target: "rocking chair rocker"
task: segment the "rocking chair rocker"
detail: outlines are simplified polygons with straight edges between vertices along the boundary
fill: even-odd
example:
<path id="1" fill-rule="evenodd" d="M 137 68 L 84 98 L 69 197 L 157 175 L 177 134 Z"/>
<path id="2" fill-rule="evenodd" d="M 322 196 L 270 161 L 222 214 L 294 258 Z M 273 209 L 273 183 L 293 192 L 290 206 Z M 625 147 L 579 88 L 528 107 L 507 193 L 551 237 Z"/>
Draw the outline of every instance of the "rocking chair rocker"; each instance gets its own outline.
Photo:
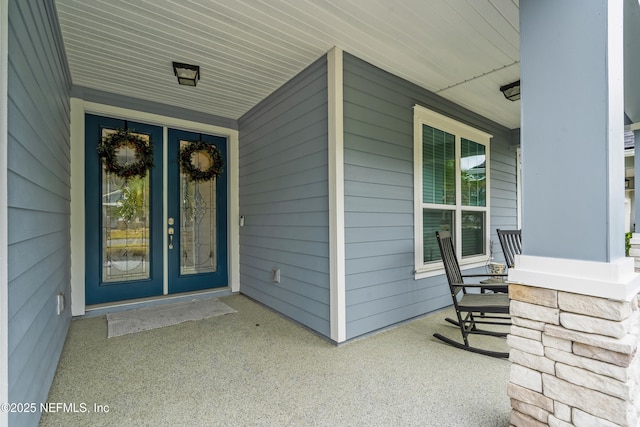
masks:
<path id="1" fill-rule="evenodd" d="M 509 313 L 509 299 L 507 293 L 498 292 L 504 290 L 505 285 L 475 284 L 465 284 L 462 279 L 467 277 L 504 276 L 503 274 L 480 274 L 462 275 L 459 266 L 451 236 L 449 232 L 440 231 L 436 234 L 456 314 L 457 320 L 446 318 L 447 322 L 459 327 L 463 339 L 463 343 L 458 342 L 437 333 L 433 336 L 458 348 L 493 357 L 508 357 L 509 353 L 487 350 L 471 346 L 468 337 L 473 334 L 501 337 L 506 337 L 507 332 L 479 329 L 477 325 L 496 325 L 507 326 L 511 325 Z M 469 288 L 474 288 L 495 291 L 492 293 L 467 293 Z M 462 294 L 461 299 L 458 294 Z"/>

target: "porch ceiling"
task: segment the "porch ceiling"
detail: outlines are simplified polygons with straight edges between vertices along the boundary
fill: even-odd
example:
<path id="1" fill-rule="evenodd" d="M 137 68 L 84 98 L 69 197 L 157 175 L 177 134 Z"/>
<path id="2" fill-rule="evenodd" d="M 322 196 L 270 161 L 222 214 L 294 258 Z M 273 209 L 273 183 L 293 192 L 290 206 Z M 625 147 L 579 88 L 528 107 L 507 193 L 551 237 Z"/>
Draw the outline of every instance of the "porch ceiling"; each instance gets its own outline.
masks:
<path id="1" fill-rule="evenodd" d="M 510 128 L 519 127 L 520 102 L 507 101 L 499 90 L 500 86 L 519 79 L 519 33 L 518 0 L 223 0 L 55 0 L 67 56 L 74 85 L 120 94 L 235 119 L 239 117 L 334 46 L 354 55 Z M 202 76 L 196 87 L 179 86 L 172 72 L 172 61 L 200 65 Z"/>

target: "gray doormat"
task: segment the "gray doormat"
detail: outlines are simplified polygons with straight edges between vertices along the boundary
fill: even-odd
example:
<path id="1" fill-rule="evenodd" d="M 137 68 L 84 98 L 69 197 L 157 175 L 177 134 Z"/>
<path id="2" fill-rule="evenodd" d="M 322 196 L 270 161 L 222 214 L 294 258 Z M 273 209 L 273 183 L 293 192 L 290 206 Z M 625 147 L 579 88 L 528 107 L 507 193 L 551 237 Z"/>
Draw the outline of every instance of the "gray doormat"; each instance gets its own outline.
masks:
<path id="1" fill-rule="evenodd" d="M 108 330 L 108 338 L 154 329 L 177 324 L 188 321 L 199 320 L 226 314 L 234 313 L 237 311 L 215 298 L 197 300 L 163 305 L 107 314 Z"/>

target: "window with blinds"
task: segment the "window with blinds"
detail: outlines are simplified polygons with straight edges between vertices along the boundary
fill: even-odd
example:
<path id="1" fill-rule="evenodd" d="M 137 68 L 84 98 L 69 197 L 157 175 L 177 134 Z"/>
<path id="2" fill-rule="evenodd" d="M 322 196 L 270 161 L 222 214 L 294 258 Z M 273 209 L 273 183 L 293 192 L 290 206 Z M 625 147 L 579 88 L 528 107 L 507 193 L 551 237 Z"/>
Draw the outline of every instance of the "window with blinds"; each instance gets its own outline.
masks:
<path id="1" fill-rule="evenodd" d="M 414 156 L 415 198 L 416 276 L 439 274 L 442 267 L 441 259 L 434 232 L 444 230 L 452 232 L 461 265 L 471 266 L 488 261 L 489 251 L 489 159 L 489 144 L 491 135 L 419 106 L 414 106 Z"/>

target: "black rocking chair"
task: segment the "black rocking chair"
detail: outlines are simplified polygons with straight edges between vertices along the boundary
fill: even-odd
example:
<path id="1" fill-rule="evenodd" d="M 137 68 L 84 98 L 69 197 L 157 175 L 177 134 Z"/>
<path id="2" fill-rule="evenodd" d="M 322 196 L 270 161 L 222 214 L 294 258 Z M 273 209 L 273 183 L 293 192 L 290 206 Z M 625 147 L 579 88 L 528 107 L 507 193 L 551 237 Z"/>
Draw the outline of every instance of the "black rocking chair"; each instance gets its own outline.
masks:
<path id="1" fill-rule="evenodd" d="M 507 294 L 499 291 L 504 290 L 505 285 L 475 284 L 464 284 L 463 278 L 468 277 L 505 276 L 501 274 L 482 274 L 462 275 L 460 270 L 453 243 L 450 233 L 442 231 L 436 234 L 456 314 L 457 320 L 446 318 L 446 321 L 460 328 L 463 340 L 463 344 L 437 333 L 433 336 L 458 348 L 493 357 L 509 357 L 508 353 L 487 350 L 470 346 L 468 336 L 474 334 L 502 337 L 506 337 L 507 332 L 479 329 L 477 325 L 491 325 L 510 326 L 511 322 L 509 314 L 509 299 Z M 474 288 L 495 291 L 492 293 L 467 293 L 469 288 Z"/>
<path id="2" fill-rule="evenodd" d="M 508 268 L 513 268 L 515 263 L 515 255 L 521 254 L 522 246 L 521 230 L 505 230 L 497 229 L 497 233 L 503 253 L 506 263 Z"/>

